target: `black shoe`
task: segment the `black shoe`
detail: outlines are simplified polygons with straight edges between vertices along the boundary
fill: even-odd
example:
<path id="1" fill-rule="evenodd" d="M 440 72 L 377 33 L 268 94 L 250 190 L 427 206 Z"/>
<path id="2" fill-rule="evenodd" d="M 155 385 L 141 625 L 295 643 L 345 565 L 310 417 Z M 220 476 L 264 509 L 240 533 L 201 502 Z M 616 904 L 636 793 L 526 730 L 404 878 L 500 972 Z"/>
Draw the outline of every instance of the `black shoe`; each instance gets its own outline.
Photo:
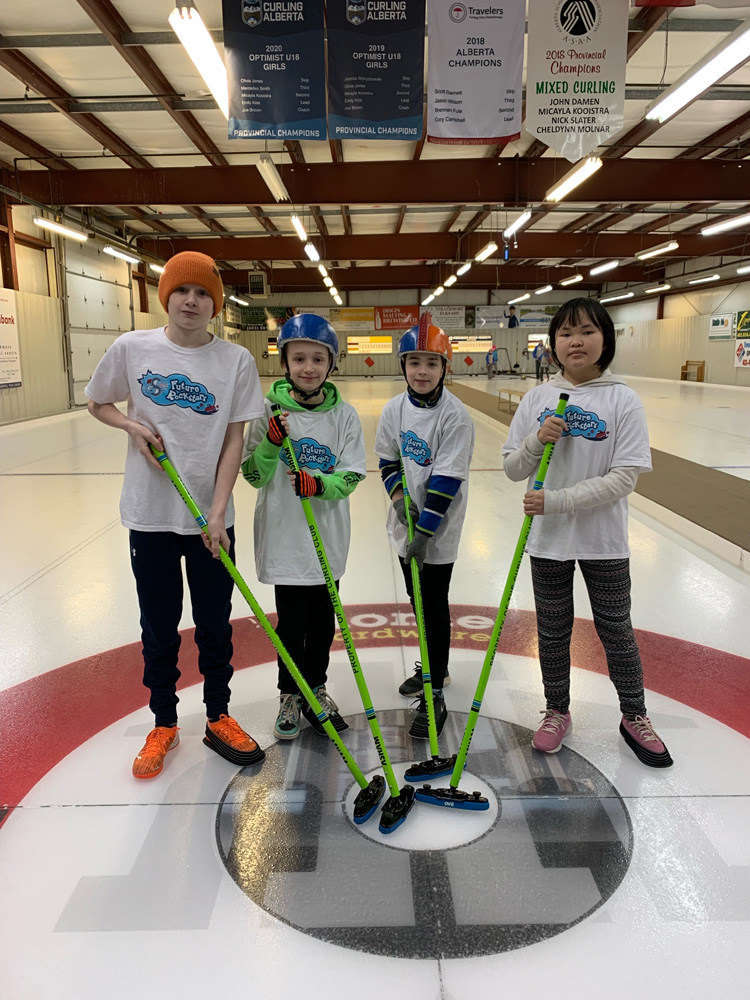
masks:
<path id="1" fill-rule="evenodd" d="M 350 728 L 345 720 L 339 715 L 338 707 L 326 690 L 325 684 L 312 690 L 337 732 L 342 732 Z M 301 712 L 316 733 L 327 736 L 325 728 L 310 706 L 305 702 Z"/>
<path id="2" fill-rule="evenodd" d="M 429 738 L 429 726 L 426 700 L 423 693 L 419 698 L 416 714 L 409 730 L 409 735 L 416 738 Z M 443 694 L 434 693 L 433 700 L 437 737 L 441 734 L 448 714 Z"/>
<path id="3" fill-rule="evenodd" d="M 399 693 L 406 697 L 414 697 L 421 694 L 423 688 L 421 672 L 421 663 L 417 661 L 415 667 L 414 674 L 403 682 L 399 687 Z M 451 682 L 449 674 L 446 672 L 443 683 L 443 687 L 449 686 Z"/>

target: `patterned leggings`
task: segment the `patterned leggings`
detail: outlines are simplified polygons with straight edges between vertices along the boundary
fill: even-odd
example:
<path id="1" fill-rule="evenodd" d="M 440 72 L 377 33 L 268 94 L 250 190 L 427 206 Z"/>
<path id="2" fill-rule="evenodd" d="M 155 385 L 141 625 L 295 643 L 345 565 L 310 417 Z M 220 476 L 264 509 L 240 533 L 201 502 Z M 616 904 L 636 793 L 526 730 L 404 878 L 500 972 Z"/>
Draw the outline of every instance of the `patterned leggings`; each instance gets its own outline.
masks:
<path id="1" fill-rule="evenodd" d="M 628 559 L 608 560 L 578 560 L 589 595 L 595 627 L 605 651 L 610 678 L 615 686 L 623 715 L 630 719 L 646 714 L 641 660 L 630 618 L 630 579 Z M 573 585 L 576 560 L 558 561 L 531 557 L 532 580 L 536 607 L 539 655 L 547 707 L 564 714 L 568 711 L 570 702 L 570 645 L 574 620 Z"/>

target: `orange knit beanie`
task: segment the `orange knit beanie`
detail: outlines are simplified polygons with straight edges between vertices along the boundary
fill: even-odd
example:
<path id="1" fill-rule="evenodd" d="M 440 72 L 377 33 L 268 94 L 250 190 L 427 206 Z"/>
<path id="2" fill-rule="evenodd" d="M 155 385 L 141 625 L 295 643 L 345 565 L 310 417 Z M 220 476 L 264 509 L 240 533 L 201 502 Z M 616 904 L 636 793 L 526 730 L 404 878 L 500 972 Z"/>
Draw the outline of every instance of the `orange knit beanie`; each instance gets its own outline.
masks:
<path id="1" fill-rule="evenodd" d="M 159 281 L 158 292 L 159 301 L 166 312 L 169 298 L 173 291 L 184 284 L 195 284 L 205 289 L 211 295 L 214 305 L 213 317 L 217 316 L 223 305 L 223 283 L 214 259 L 202 253 L 193 251 L 186 251 L 177 254 L 168 260 Z"/>

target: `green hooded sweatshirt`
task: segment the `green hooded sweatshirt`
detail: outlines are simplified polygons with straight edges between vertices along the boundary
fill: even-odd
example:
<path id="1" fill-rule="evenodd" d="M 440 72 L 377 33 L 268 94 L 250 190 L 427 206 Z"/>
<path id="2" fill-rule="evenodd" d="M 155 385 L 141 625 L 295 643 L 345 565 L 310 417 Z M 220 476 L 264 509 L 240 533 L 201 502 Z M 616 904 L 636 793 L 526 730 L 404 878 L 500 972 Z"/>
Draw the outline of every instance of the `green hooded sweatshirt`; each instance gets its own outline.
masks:
<path id="1" fill-rule="evenodd" d="M 241 470 L 244 477 L 254 488 L 259 489 L 271 481 L 278 468 L 281 446 L 274 445 L 265 434 L 257 447 L 242 463 Z M 337 470 L 330 474 L 316 473 L 315 477 L 323 482 L 324 489 L 319 498 L 330 500 L 340 500 L 350 495 L 364 476 L 345 470 Z M 280 405 L 284 411 L 309 411 L 309 407 L 304 406 L 293 397 L 292 388 L 286 379 L 279 379 L 273 383 L 266 397 L 271 403 Z M 325 382 L 322 387 L 324 400 L 314 408 L 314 412 L 322 412 L 330 410 L 341 404 L 342 400 L 338 388 L 330 382 Z"/>

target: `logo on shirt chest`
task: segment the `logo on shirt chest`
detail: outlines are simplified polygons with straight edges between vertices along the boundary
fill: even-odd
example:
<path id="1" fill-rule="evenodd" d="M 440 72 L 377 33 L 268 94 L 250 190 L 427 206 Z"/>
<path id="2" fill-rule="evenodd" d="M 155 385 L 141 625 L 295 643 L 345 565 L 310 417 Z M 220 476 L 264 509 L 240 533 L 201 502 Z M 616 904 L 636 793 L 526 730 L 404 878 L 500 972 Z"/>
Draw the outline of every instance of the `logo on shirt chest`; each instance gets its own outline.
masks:
<path id="1" fill-rule="evenodd" d="M 298 464 L 302 467 L 317 469 L 324 473 L 329 474 L 335 471 L 337 458 L 328 447 L 311 438 L 308 437 L 291 441 Z M 280 457 L 283 462 L 288 465 L 286 456 L 281 450 Z"/>
<path id="2" fill-rule="evenodd" d="M 401 446 L 401 453 L 404 458 L 410 458 L 419 465 L 424 466 L 432 465 L 433 459 L 431 455 L 431 450 L 425 441 L 417 436 L 414 432 L 410 431 L 400 432 Z"/>
<path id="3" fill-rule="evenodd" d="M 568 406 L 565 411 L 564 419 L 568 426 L 568 430 L 564 432 L 562 436 L 581 436 L 588 440 L 597 441 L 605 440 L 609 437 L 606 422 L 593 412 L 584 410 L 577 406 Z M 555 416 L 555 411 L 548 407 L 539 415 L 538 419 L 540 426 L 548 416 Z"/>
<path id="4" fill-rule="evenodd" d="M 163 406 L 176 405 L 183 409 L 189 408 L 195 412 L 204 415 L 216 413 L 218 409 L 214 395 L 208 391 L 204 385 L 194 382 L 185 375 L 175 374 L 164 376 L 154 373 L 149 370 L 139 380 L 143 395 L 158 405 Z"/>

